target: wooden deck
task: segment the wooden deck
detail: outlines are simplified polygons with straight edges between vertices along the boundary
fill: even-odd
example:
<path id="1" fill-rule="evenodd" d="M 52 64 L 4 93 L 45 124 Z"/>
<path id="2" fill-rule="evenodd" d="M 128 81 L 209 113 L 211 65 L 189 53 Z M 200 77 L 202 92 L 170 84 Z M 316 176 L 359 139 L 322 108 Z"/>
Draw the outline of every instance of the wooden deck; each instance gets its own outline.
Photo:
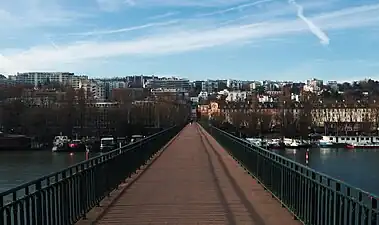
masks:
<path id="1" fill-rule="evenodd" d="M 197 124 L 187 126 L 155 161 L 116 201 L 98 221 L 97 224 L 141 225 L 146 224 L 158 225 L 163 224 L 193 225 L 197 224 L 266 225 L 284 225 L 301 224 L 297 221 L 293 220 L 293 216 L 274 199 L 229 156 L 216 141 Z"/>

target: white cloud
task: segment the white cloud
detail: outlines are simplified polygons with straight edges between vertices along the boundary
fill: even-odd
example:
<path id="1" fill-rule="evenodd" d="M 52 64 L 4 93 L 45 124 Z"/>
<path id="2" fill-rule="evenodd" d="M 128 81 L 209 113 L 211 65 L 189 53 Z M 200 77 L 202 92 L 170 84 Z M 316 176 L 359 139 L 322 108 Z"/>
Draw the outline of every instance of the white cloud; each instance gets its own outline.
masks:
<path id="1" fill-rule="evenodd" d="M 4 29 L 6 31 L 17 29 L 42 27 L 51 26 L 57 27 L 58 26 L 62 26 L 71 25 L 71 23 L 81 18 L 87 17 L 90 15 L 85 13 L 70 10 L 66 9 L 59 4 L 58 4 L 57 0 L 14 0 L 10 1 L 0 1 L 0 30 Z"/>
<path id="2" fill-rule="evenodd" d="M 157 27 L 170 25 L 180 22 L 177 20 L 173 20 L 169 21 L 163 22 L 150 23 L 137 26 L 128 27 L 115 29 L 111 30 L 107 30 L 91 31 L 89 32 L 75 33 L 69 35 L 84 36 L 91 36 L 111 34 L 128 32 L 130 31 L 141 30 L 143 29 Z"/>
<path id="3" fill-rule="evenodd" d="M 198 50 L 211 47 L 238 44 L 242 42 L 249 43 L 267 38 L 280 38 L 286 35 L 297 34 L 309 31 L 302 21 L 294 19 L 258 23 L 234 24 L 226 26 L 220 26 L 216 24 L 211 28 L 197 27 L 197 29 L 186 29 L 187 25 L 184 21 L 180 29 L 166 30 L 160 33 L 131 40 L 115 41 L 98 41 L 76 42 L 65 44 L 60 44 L 58 49 L 51 44 L 44 46 L 36 46 L 25 51 L 16 51 L 4 53 L 0 60 L 0 72 L 12 73 L 22 69 L 29 70 L 49 70 L 54 69 L 61 65 L 69 63 L 81 63 L 93 60 L 129 55 L 137 55 L 152 56 L 160 54 L 170 54 Z M 370 6 L 355 8 L 350 8 L 314 16 L 309 18 L 325 29 L 336 29 L 355 28 L 365 26 L 377 25 L 379 21 L 379 4 Z M 23 65 L 24 68 L 15 68 L 15 65 Z"/>
<path id="4" fill-rule="evenodd" d="M 148 19 L 153 20 L 157 20 L 165 18 L 174 16 L 179 14 L 179 12 L 168 12 L 166 13 L 157 15 L 149 17 Z"/>
<path id="5" fill-rule="evenodd" d="M 98 5 L 101 10 L 110 12 L 119 10 L 121 6 L 125 5 L 128 3 L 124 1 L 126 0 L 96 0 Z M 131 1 L 133 5 L 133 3 L 135 2 Z"/>
<path id="6" fill-rule="evenodd" d="M 249 2 L 249 0 L 137 0 L 135 6 L 146 7 L 152 7 L 150 6 L 159 7 L 207 7 L 212 8 L 217 7 L 217 8 L 221 7 L 225 7 L 243 3 Z"/>
<path id="7" fill-rule="evenodd" d="M 265 3 L 274 1 L 272 0 L 258 0 L 258 1 L 247 3 L 235 6 L 225 9 L 212 12 L 211 13 L 207 13 L 199 15 L 200 16 L 211 16 L 219 14 L 221 14 L 229 12 L 238 10 L 242 10 L 248 7 L 251 7 L 259 5 Z"/>

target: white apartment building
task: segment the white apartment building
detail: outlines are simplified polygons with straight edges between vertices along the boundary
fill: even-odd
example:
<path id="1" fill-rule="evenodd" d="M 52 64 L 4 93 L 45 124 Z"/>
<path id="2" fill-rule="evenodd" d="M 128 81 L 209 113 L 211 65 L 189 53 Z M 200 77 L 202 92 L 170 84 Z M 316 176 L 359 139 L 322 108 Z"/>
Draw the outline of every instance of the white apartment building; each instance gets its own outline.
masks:
<path id="1" fill-rule="evenodd" d="M 128 82 L 120 81 L 110 81 L 109 83 L 109 87 L 110 91 L 117 88 L 128 88 Z"/>
<path id="2" fill-rule="evenodd" d="M 105 100 L 106 92 L 105 88 L 103 84 L 94 80 L 84 80 L 84 79 L 80 81 L 79 88 L 83 88 L 87 98 L 92 98 L 95 100 L 99 101 L 103 101 Z M 88 96 L 89 95 L 91 96 Z"/>
<path id="3" fill-rule="evenodd" d="M 71 84 L 74 76 L 74 73 L 64 72 L 27 72 L 25 73 L 17 73 L 16 77 L 16 81 L 20 83 L 29 84 L 34 85 L 35 87 L 39 85 L 39 84 L 43 84 L 47 82 L 65 84 Z"/>
<path id="4" fill-rule="evenodd" d="M 245 101 L 247 98 L 247 92 L 245 91 L 231 91 L 226 98 L 226 101 L 232 102 Z"/>
<path id="5" fill-rule="evenodd" d="M 88 76 L 73 76 L 72 78 L 71 85 L 74 89 L 78 89 L 81 88 L 81 84 L 84 82 L 88 81 Z"/>
<path id="6" fill-rule="evenodd" d="M 239 80 L 235 80 L 229 79 L 227 81 L 227 87 L 233 90 L 238 90 L 242 89 L 244 82 Z"/>
<path id="7" fill-rule="evenodd" d="M 357 122 L 355 123 L 364 122 L 377 122 L 376 119 L 375 110 L 371 108 L 317 108 L 311 110 L 312 118 L 314 123 L 319 126 L 324 126 L 325 121 L 326 122 L 335 122 L 333 123 L 340 122 Z"/>
<path id="8" fill-rule="evenodd" d="M 259 103 L 261 103 L 274 102 L 274 101 L 273 97 L 266 95 L 261 95 L 257 97 Z"/>
<path id="9" fill-rule="evenodd" d="M 201 90 L 205 92 L 211 93 L 218 89 L 219 85 L 219 82 L 216 80 L 206 80 L 208 81 L 203 81 L 201 84 Z"/>
<path id="10" fill-rule="evenodd" d="M 199 99 L 206 100 L 208 99 L 208 94 L 209 96 L 208 92 L 204 91 L 201 91 L 198 96 Z"/>
<path id="11" fill-rule="evenodd" d="M 154 78 L 146 81 L 143 86 L 145 88 L 157 89 L 161 88 L 166 89 L 179 89 L 183 91 L 187 91 L 191 89 L 190 81 L 188 79 L 170 78 Z"/>

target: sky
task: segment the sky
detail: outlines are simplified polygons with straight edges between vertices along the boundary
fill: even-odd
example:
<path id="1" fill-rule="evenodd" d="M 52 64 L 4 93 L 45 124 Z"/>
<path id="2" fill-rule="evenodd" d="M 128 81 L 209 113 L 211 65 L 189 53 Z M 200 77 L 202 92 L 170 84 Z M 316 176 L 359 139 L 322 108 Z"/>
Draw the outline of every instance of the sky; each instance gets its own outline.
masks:
<path id="1" fill-rule="evenodd" d="M 92 77 L 110 77 L 146 74 L 150 75 L 186 77 L 192 80 L 215 79 L 269 80 L 297 80 L 301 81 L 315 77 L 320 79 L 342 81 L 368 78 L 379 79 L 379 2 L 375 0 L 171 0 L 16 0 L 10 1 L 0 0 L 0 73 L 7 75 L 18 72 L 37 71 L 65 71 L 88 75 Z"/>

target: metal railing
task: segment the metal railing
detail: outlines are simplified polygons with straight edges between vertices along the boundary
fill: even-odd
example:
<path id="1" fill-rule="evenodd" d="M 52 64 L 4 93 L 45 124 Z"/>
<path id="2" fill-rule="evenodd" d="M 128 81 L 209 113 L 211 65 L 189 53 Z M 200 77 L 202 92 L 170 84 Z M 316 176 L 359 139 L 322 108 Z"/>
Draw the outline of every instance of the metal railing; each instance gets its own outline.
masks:
<path id="1" fill-rule="evenodd" d="M 300 221 L 304 224 L 317 225 L 379 225 L 379 220 L 378 197 L 323 174 L 303 165 L 260 147 L 254 145 L 247 141 L 232 135 L 208 124 L 202 123 L 203 127 L 227 150 L 232 157 L 236 160 L 269 192 Z"/>
<path id="2" fill-rule="evenodd" d="M 99 205 L 100 201 L 121 183 L 143 165 L 172 138 L 180 131 L 182 127 L 176 126 L 157 133 L 139 141 L 111 151 L 105 154 L 87 160 L 63 170 L 40 178 L 19 186 L 7 191 L 0 193 L 0 225 L 67 225 L 76 223 L 79 219 L 84 218 L 86 214 L 94 207 Z"/>

